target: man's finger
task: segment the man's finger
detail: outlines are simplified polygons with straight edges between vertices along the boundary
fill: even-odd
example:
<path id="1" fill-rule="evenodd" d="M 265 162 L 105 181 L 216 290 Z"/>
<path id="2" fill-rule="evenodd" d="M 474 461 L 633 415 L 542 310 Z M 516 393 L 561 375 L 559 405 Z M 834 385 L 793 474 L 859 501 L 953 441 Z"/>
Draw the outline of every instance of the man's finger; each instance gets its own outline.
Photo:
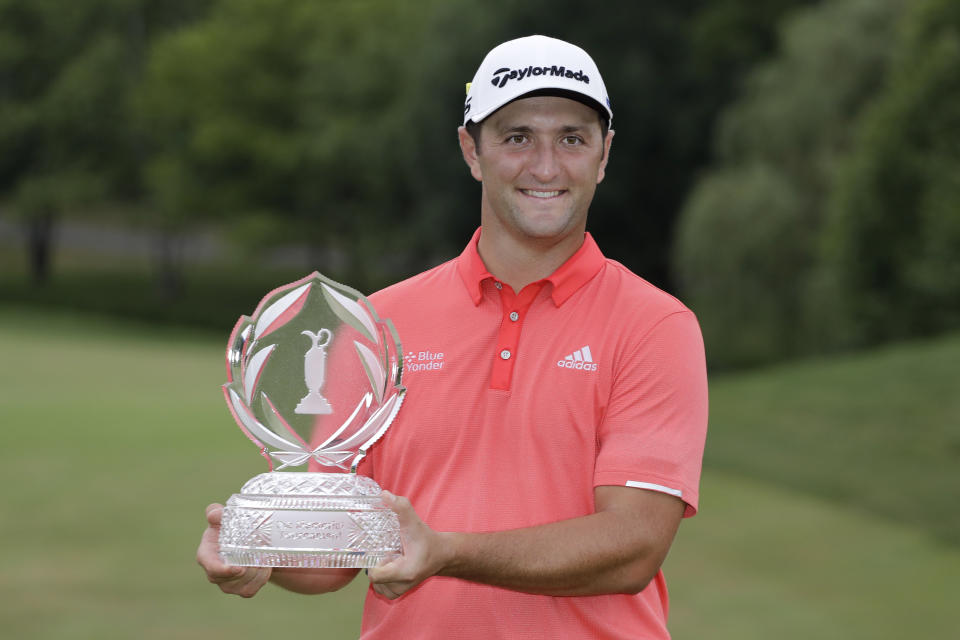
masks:
<path id="1" fill-rule="evenodd" d="M 221 584 L 240 581 L 242 585 L 246 579 L 247 570 L 243 567 L 238 567 L 228 566 L 223 570 L 207 570 L 208 580 L 214 584 Z"/>
<path id="2" fill-rule="evenodd" d="M 230 565 L 222 561 L 216 547 L 204 542 L 200 546 L 197 553 L 197 561 L 208 575 L 208 579 L 212 582 L 219 583 L 228 580 L 235 579 L 239 576 L 244 573 L 244 567 Z"/>
<path id="3" fill-rule="evenodd" d="M 269 575 L 269 570 L 265 568 L 253 567 L 246 567 L 238 578 L 234 582 L 236 590 L 241 591 L 250 585 L 255 585 L 255 591 L 265 584 Z"/>
<path id="4" fill-rule="evenodd" d="M 206 507 L 206 517 L 208 526 L 202 535 L 200 544 L 197 550 L 196 559 L 206 573 L 210 582 L 219 583 L 235 579 L 244 573 L 244 568 L 227 564 L 219 557 L 219 542 L 220 524 L 223 506 L 214 502 Z"/>
<path id="5" fill-rule="evenodd" d="M 381 495 L 381 498 L 388 507 L 397 514 L 400 527 L 403 529 L 421 521 L 412 506 L 411 502 L 405 497 L 401 496 L 397 496 L 388 491 L 384 490 Z"/>
<path id="6" fill-rule="evenodd" d="M 209 525 L 219 529 L 221 522 L 223 509 L 223 505 L 218 503 L 212 503 L 207 506 L 205 512 L 206 518 Z"/>
<path id="7" fill-rule="evenodd" d="M 376 584 L 389 582 L 397 578 L 397 564 L 402 560 L 402 556 L 400 558 L 393 560 L 385 564 L 369 568 L 367 573 L 371 582 Z"/>
<path id="8" fill-rule="evenodd" d="M 401 596 L 404 591 L 398 591 L 394 589 L 393 584 L 375 584 L 373 587 L 374 591 L 383 597 L 393 600 Z"/>

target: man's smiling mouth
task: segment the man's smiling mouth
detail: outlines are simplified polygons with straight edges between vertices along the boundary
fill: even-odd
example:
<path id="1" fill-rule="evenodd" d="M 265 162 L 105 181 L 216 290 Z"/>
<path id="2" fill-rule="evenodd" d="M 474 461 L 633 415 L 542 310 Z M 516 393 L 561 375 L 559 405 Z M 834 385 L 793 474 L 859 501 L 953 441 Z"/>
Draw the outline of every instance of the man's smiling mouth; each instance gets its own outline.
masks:
<path id="1" fill-rule="evenodd" d="M 566 191 L 558 190 L 546 191 L 526 189 L 519 190 L 526 195 L 537 198 L 541 198 L 543 199 L 556 197 L 560 195 Z"/>

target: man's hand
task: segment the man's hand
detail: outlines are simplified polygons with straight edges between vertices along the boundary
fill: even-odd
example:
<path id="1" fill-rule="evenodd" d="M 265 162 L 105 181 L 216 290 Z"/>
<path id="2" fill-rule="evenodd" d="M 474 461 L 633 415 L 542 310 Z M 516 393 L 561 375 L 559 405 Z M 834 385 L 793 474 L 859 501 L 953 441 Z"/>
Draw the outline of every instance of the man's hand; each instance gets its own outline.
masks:
<path id="1" fill-rule="evenodd" d="M 246 598 L 252 597 L 269 581 L 271 574 L 271 568 L 231 566 L 223 562 L 219 556 L 219 536 L 223 506 L 215 503 L 206 507 L 206 517 L 208 525 L 202 536 L 197 552 L 197 561 L 206 573 L 209 581 L 217 585 L 225 593 L 239 595 Z"/>
<path id="2" fill-rule="evenodd" d="M 438 573 L 444 565 L 445 559 L 448 554 L 445 543 L 445 535 L 435 531 L 422 522 L 407 498 L 395 496 L 384 490 L 382 497 L 387 506 L 398 515 L 403 551 L 402 556 L 384 565 L 369 569 L 368 574 L 373 588 L 375 592 L 389 599 L 395 599 L 417 586 L 426 579 Z"/>

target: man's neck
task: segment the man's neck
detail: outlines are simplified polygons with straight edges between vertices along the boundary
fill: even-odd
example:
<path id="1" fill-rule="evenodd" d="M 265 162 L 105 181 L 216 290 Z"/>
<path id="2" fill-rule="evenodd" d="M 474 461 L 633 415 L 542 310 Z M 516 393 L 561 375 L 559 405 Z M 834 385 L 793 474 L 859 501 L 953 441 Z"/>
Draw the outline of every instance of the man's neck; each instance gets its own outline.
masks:
<path id="1" fill-rule="evenodd" d="M 581 233 L 559 240 L 546 239 L 542 240 L 519 239 L 507 233 L 503 233 L 483 227 L 478 244 L 478 252 L 487 269 L 494 277 L 508 285 L 518 294 L 528 284 L 547 278 L 571 257 L 582 245 L 585 236 Z"/>

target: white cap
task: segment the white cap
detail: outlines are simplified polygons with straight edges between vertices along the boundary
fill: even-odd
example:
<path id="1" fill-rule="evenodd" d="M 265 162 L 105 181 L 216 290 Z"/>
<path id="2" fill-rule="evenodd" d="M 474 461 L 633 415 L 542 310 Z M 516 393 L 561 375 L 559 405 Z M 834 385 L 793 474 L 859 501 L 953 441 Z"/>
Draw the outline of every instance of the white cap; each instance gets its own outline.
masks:
<path id="1" fill-rule="evenodd" d="M 540 35 L 534 35 L 502 43 L 487 54 L 468 87 L 464 110 L 464 126 L 469 121 L 479 122 L 507 103 L 532 92 L 570 97 L 590 105 L 612 122 L 612 111 L 609 98 L 598 68 L 590 56 L 581 48 L 564 41 Z"/>

